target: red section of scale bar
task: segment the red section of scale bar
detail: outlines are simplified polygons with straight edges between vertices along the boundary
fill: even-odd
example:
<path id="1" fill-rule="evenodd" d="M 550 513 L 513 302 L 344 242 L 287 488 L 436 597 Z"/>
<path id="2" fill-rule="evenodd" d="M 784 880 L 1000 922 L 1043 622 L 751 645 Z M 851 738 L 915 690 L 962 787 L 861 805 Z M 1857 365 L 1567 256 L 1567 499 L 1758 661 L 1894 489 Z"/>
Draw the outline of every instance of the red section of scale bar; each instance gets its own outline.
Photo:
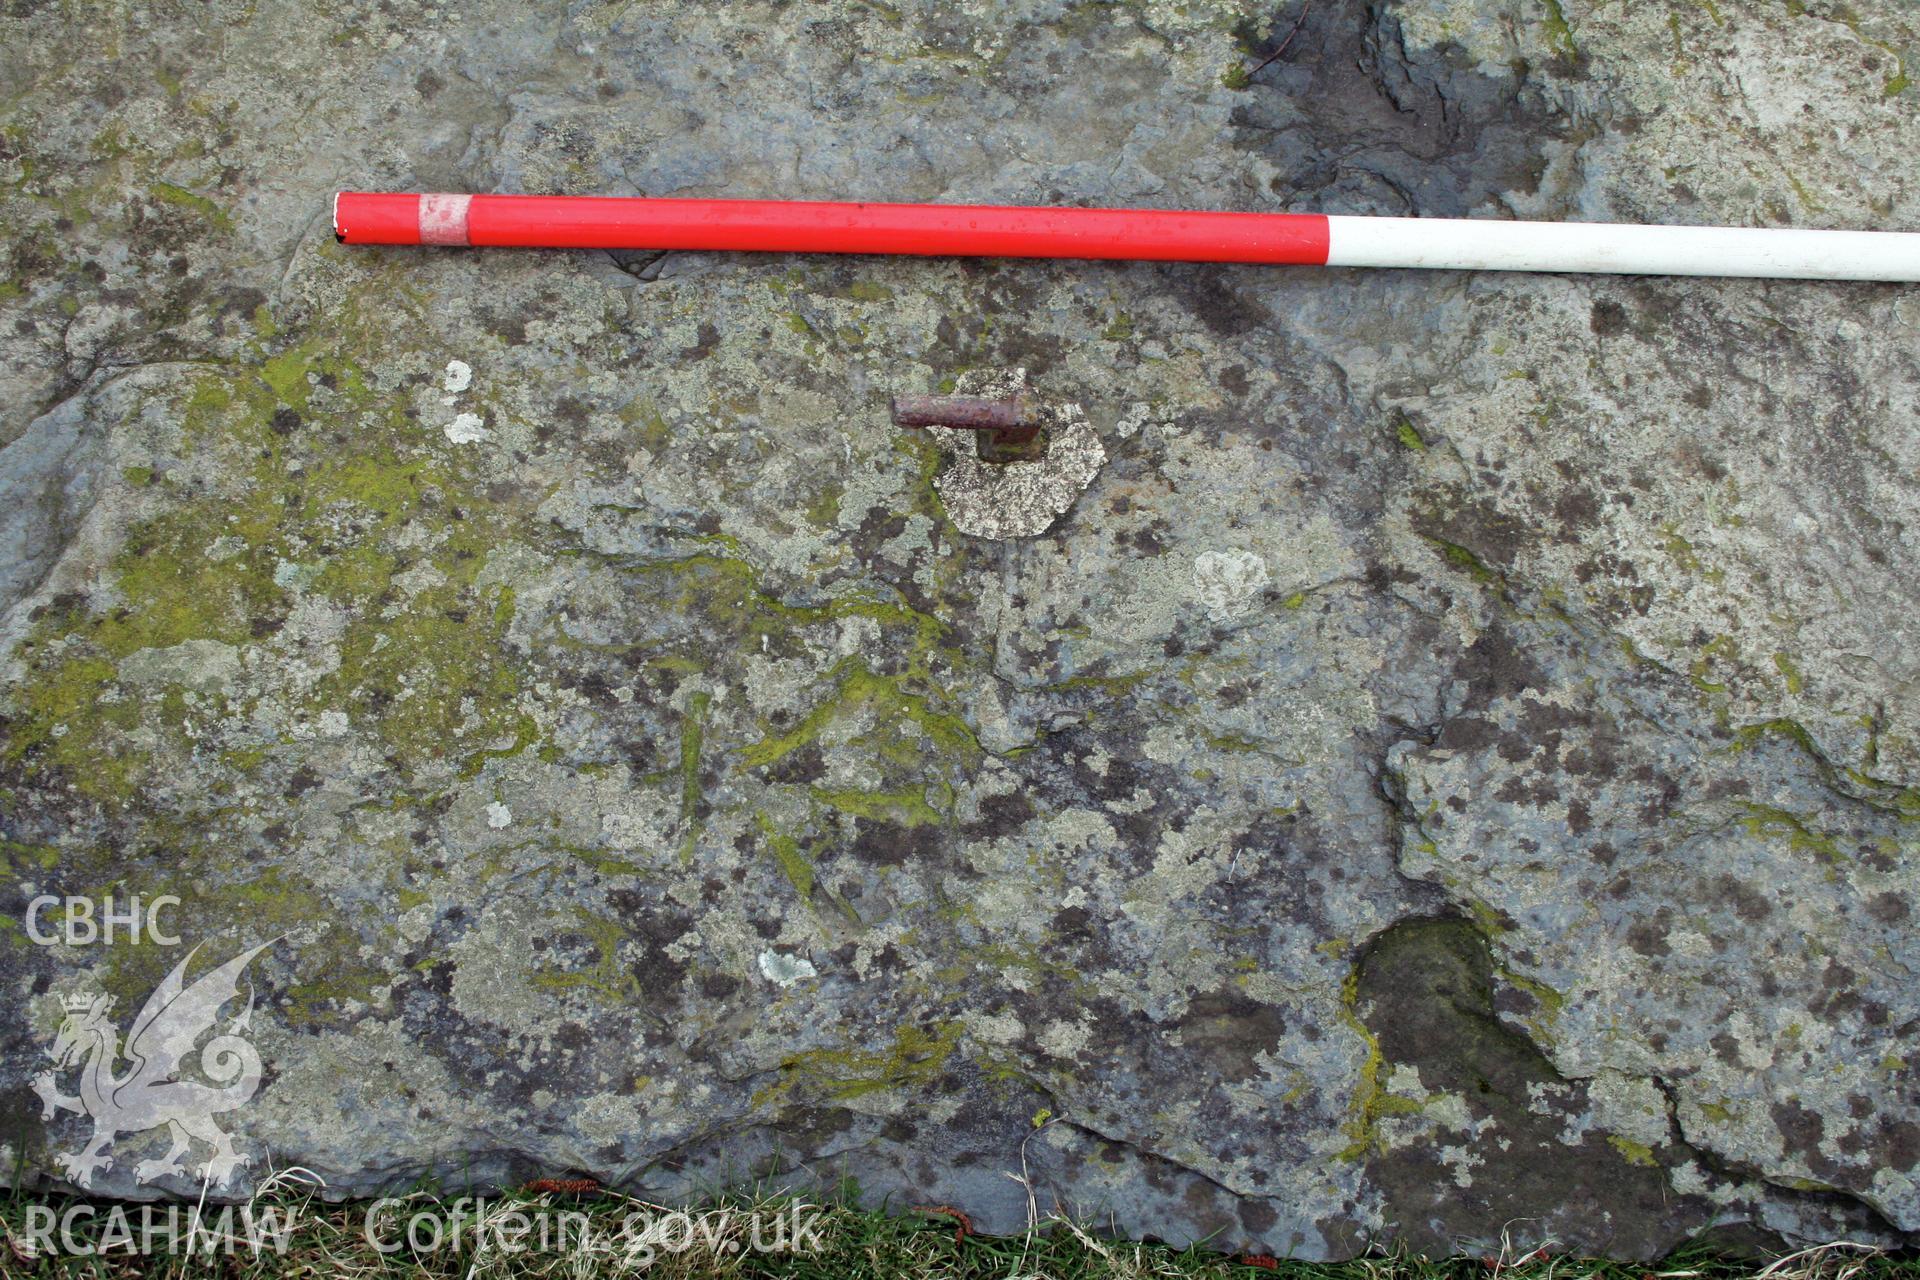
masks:
<path id="1" fill-rule="evenodd" d="M 1328 222 L 1323 215 L 871 203 L 493 195 L 461 197 L 341 192 L 335 202 L 335 232 L 348 244 L 462 243 L 457 226 L 464 219 L 464 242 L 476 246 L 671 249 L 1159 260 L 1324 265 L 1328 254 Z"/>

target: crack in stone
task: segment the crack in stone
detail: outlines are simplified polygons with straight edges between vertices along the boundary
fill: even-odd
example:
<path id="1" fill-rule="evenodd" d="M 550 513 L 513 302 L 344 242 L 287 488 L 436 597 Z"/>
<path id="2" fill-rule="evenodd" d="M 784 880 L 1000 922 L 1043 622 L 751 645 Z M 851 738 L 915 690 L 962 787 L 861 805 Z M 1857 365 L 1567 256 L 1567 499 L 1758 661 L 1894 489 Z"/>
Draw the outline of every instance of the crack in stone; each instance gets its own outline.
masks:
<path id="1" fill-rule="evenodd" d="M 1729 1158 L 1708 1147 L 1699 1145 L 1687 1135 L 1679 1114 L 1680 1093 L 1677 1085 L 1659 1074 L 1634 1077 L 1649 1082 L 1664 1099 L 1671 1144 L 1686 1152 L 1696 1163 L 1731 1184 L 1763 1184 L 1771 1194 L 1863 1219 L 1861 1226 L 1885 1238 L 1911 1243 L 1920 1239 L 1920 1233 L 1903 1232 L 1869 1196 L 1836 1187 L 1812 1188 L 1781 1179 L 1786 1175 L 1774 1175 L 1747 1162 Z"/>

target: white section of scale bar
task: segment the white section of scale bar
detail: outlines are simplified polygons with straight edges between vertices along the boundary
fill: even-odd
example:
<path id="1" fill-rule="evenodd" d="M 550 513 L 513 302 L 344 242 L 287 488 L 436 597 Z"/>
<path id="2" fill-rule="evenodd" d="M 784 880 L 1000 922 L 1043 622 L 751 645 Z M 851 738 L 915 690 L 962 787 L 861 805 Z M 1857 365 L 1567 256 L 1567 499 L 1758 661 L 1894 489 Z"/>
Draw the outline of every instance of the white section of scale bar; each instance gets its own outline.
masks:
<path id="1" fill-rule="evenodd" d="M 1510 221 L 1505 220 L 1329 216 L 1329 266 L 1378 267 L 1890 281 L 1920 281 L 1920 233 Z"/>

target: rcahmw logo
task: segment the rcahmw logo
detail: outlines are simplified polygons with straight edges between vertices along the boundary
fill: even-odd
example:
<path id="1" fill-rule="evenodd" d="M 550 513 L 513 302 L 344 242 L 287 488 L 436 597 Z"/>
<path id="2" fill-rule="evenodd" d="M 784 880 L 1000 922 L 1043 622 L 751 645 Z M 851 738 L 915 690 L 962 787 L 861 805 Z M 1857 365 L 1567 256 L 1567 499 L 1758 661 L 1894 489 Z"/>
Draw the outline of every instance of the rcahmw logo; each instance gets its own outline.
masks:
<path id="1" fill-rule="evenodd" d="M 276 1206 L 228 1205 L 212 1211 L 193 1204 L 99 1206 L 83 1202 L 70 1205 L 59 1213 L 50 1205 L 32 1204 L 27 1207 L 24 1228 L 15 1241 L 30 1256 L 152 1255 L 161 1253 L 193 1255 L 286 1252 L 298 1220 L 292 1210 Z"/>
<path id="2" fill-rule="evenodd" d="M 250 982 L 245 1009 L 222 1029 L 217 1026 L 222 1008 L 237 997 L 240 973 L 278 938 L 241 953 L 188 985 L 184 975 L 199 946 L 182 959 L 151 994 L 129 1026 L 124 1044 L 110 1015 L 114 998 L 95 992 L 64 997 L 64 1018 L 50 1051 L 56 1069 L 43 1072 L 32 1081 L 48 1120 L 64 1109 L 92 1119 L 94 1132 L 80 1150 L 55 1154 L 55 1166 L 79 1187 L 91 1187 L 98 1173 L 114 1167 L 109 1150 L 122 1138 L 165 1126 L 171 1143 L 162 1157 L 140 1161 L 132 1171 L 138 1184 L 184 1173 L 183 1161 L 197 1141 L 212 1149 L 194 1171 L 207 1183 L 224 1188 L 252 1158 L 238 1151 L 214 1117 L 244 1105 L 257 1091 L 263 1074 L 260 1056 L 248 1038 L 255 996 Z M 56 1073 L 78 1069 L 75 1094 L 62 1093 Z M 180 1078 L 191 1064 L 206 1081 Z"/>

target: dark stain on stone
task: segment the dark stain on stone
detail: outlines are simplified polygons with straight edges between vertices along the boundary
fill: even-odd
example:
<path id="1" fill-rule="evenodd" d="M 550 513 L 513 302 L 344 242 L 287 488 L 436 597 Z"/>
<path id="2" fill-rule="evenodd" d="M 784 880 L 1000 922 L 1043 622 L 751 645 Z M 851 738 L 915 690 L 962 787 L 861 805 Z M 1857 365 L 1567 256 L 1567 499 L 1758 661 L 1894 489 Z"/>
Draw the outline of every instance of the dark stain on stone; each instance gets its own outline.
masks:
<path id="1" fill-rule="evenodd" d="M 1655 912 L 1652 920 L 1637 920 L 1629 926 L 1625 937 L 1629 946 L 1638 954 L 1644 957 L 1657 959 L 1671 954 L 1671 949 L 1665 939 L 1671 925 L 1672 914 L 1669 908 L 1663 907 Z"/>
<path id="2" fill-rule="evenodd" d="M 1223 1080 L 1251 1079 L 1262 1075 L 1257 1055 L 1274 1050 L 1285 1033 L 1287 1024 L 1279 1009 L 1255 1001 L 1243 993 L 1231 988 L 1194 997 L 1177 1023 L 1183 1048 L 1202 1057 L 1207 1074 Z"/>
<path id="3" fill-rule="evenodd" d="M 1910 917 L 1911 911 L 1908 901 L 1899 894 L 1892 891 L 1883 891 L 1868 900 L 1866 907 L 1867 913 L 1875 920 L 1883 924 L 1892 925 L 1902 923 Z"/>
<path id="4" fill-rule="evenodd" d="M 1617 336 L 1628 331 L 1630 324 L 1625 308 L 1619 303 L 1611 299 L 1598 299 L 1592 303 L 1590 318 L 1590 329 L 1596 335 L 1603 338 Z"/>
<path id="5" fill-rule="evenodd" d="M 1576 796 L 1568 801 L 1567 812 L 1568 831 L 1577 836 L 1585 835 L 1592 827 L 1590 807 L 1584 798 Z"/>
<path id="6" fill-rule="evenodd" d="M 1842 1168 L 1820 1149 L 1825 1136 L 1825 1122 L 1820 1114 L 1804 1107 L 1797 1098 L 1783 1098 L 1769 1106 L 1769 1113 L 1781 1135 L 1787 1151 L 1800 1157 L 1818 1177 L 1825 1179 L 1842 1172 Z"/>
<path id="7" fill-rule="evenodd" d="M 1553 509 L 1562 526 L 1561 540 L 1571 544 L 1579 542 L 1578 533 L 1598 523 L 1600 503 L 1591 491 L 1578 487 L 1567 487 L 1555 500 Z"/>
<path id="8" fill-rule="evenodd" d="M 857 859 L 875 866 L 897 866 L 910 862 L 940 862 L 942 842 L 939 829 L 929 826 L 906 826 L 856 817 L 853 821 L 855 836 L 846 848 Z"/>
<path id="9" fill-rule="evenodd" d="M 814 743 L 805 743 L 765 767 L 765 777 L 769 782 L 802 785 L 818 782 L 826 776 L 825 760 L 820 747 Z"/>
<path id="10" fill-rule="evenodd" d="M 1376 1138 L 1367 1158 L 1367 1178 L 1384 1195 L 1394 1236 L 1414 1249 L 1454 1254 L 1469 1242 L 1496 1246 L 1505 1230 L 1551 1238 L 1576 1251 L 1636 1259 L 1660 1256 L 1708 1219 L 1709 1205 L 1673 1191 L 1662 1168 L 1629 1159 L 1596 1130 L 1570 1145 L 1560 1136 L 1568 1121 L 1587 1112 L 1584 1082 L 1564 1080 L 1533 1042 L 1501 1022 L 1494 1013 L 1493 965 L 1485 941 L 1470 922 L 1431 917 L 1398 923 L 1368 942 L 1357 964 L 1358 1015 L 1376 1038 L 1382 1060 L 1376 1077 L 1382 1084 L 1395 1066 L 1413 1066 L 1426 1090 L 1460 1095 L 1483 1130 L 1476 1136 L 1462 1131 L 1385 1150 Z M 1449 1146 L 1464 1146 L 1479 1158 L 1465 1187 L 1440 1157 Z"/>
<path id="11" fill-rule="evenodd" d="M 682 350 L 681 355 L 683 359 L 690 361 L 705 360 L 720 344 L 720 334 L 715 324 L 702 322 L 698 327 L 695 344 Z"/>
<path id="12" fill-rule="evenodd" d="M 1714 881 L 1714 886 L 1722 900 L 1732 906 L 1737 916 L 1744 921 L 1755 922 L 1763 920 L 1772 913 L 1772 904 L 1762 892 L 1730 875 L 1721 875 Z"/>
<path id="13" fill-rule="evenodd" d="M 990 839 L 1013 834 L 1035 817 L 1035 806 L 1025 795 L 1017 793 L 989 797 L 980 801 L 978 807 L 980 814 L 978 821 L 963 827 L 964 834 L 971 839 Z"/>
<path id="14" fill-rule="evenodd" d="M 1513 636 L 1503 627 L 1495 625 L 1478 636 L 1458 663 L 1454 675 L 1468 684 L 1466 704 L 1469 709 L 1483 710 L 1496 700 L 1512 698 L 1527 690 L 1544 686 L 1546 679 L 1538 662 L 1517 644 Z"/>
<path id="15" fill-rule="evenodd" d="M 1277 194 L 1311 196 L 1312 206 L 1325 212 L 1460 217 L 1498 196 L 1537 189 L 1549 145 L 1568 136 L 1576 122 L 1549 102 L 1522 63 L 1498 78 L 1478 74 L 1456 45 L 1410 54 L 1390 7 L 1350 1 L 1309 6 L 1284 58 L 1258 73 L 1232 116 L 1243 144 L 1259 149 L 1279 171 L 1271 186 Z M 1242 28 L 1239 35 L 1253 66 L 1266 57 L 1294 22 L 1291 12 L 1276 18 L 1269 31 Z"/>
<path id="16" fill-rule="evenodd" d="M 46 1158 L 47 1145 L 47 1124 L 41 1117 L 43 1103 L 25 1081 L 0 1092 L 0 1138 L 17 1154 L 16 1159 Z M 33 1061 L 44 1052 L 44 1045 L 35 1045 L 30 1049 L 10 1043 L 4 1046 L 10 1061 Z"/>
<path id="17" fill-rule="evenodd" d="M 1056 936 L 1062 941 L 1085 940 L 1091 937 L 1092 915 L 1083 907 L 1062 908 L 1053 918 L 1052 927 Z"/>
<path id="18" fill-rule="evenodd" d="M 1881 1145 L 1884 1161 L 1891 1168 L 1901 1171 L 1910 1171 L 1920 1164 L 1920 1126 L 1909 1120 L 1899 1120 L 1885 1124 Z"/>
<path id="19" fill-rule="evenodd" d="M 1449 720 L 1443 727 L 1436 745 L 1442 749 L 1456 751 L 1476 751 L 1484 749 L 1494 744 L 1499 734 L 1498 727 L 1486 719 L 1470 716 Z"/>
<path id="20" fill-rule="evenodd" d="M 1215 335 L 1232 338 L 1272 325 L 1274 317 L 1268 308 L 1236 289 L 1234 274 L 1217 264 L 1163 272 L 1171 296 Z M 1244 389 L 1245 375 L 1241 369 L 1240 380 Z"/>

